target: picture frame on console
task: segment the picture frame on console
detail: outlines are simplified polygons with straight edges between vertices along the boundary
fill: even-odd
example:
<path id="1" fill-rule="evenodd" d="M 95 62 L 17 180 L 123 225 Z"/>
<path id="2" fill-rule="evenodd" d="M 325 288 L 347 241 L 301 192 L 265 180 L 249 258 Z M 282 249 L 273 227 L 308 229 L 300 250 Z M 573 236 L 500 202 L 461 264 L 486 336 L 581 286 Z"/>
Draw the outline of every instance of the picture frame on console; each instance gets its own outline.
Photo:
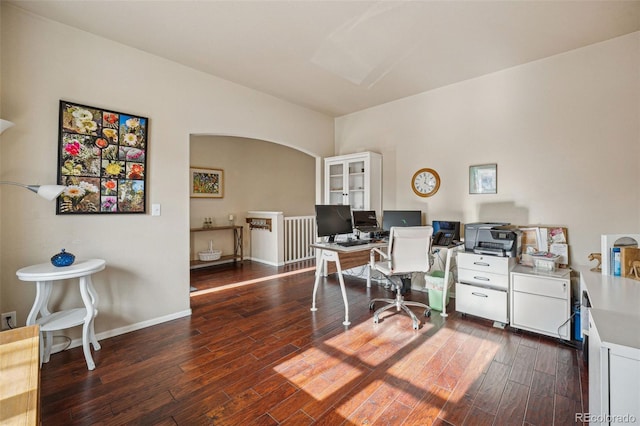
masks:
<path id="1" fill-rule="evenodd" d="M 469 167 L 469 194 L 497 194 L 497 164 L 491 164 L 473 165 Z"/>

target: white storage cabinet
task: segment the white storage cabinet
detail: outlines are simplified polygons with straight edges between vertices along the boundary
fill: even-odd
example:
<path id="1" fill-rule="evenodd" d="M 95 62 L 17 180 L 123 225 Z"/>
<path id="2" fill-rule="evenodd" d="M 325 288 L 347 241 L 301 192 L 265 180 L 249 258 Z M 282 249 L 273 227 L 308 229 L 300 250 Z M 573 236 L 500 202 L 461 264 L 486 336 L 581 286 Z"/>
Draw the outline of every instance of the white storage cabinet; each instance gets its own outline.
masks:
<path id="1" fill-rule="evenodd" d="M 326 158 L 324 162 L 325 166 L 324 203 L 335 205 L 350 205 L 353 210 L 374 210 L 380 215 L 382 211 L 382 155 L 371 152 L 359 153 Z"/>
<path id="2" fill-rule="evenodd" d="M 461 251 L 458 255 L 458 280 L 456 284 L 456 311 L 476 316 L 507 324 L 509 320 L 508 309 L 509 274 L 515 265 L 515 258 L 494 256 Z"/>
<path id="3" fill-rule="evenodd" d="M 637 322 L 639 318 L 635 315 L 622 314 L 616 312 L 591 309 L 591 315 L 589 319 L 589 408 L 590 414 L 589 423 L 596 425 L 613 425 L 636 424 L 640 421 L 640 351 L 638 347 L 640 343 L 640 335 L 625 336 L 621 329 L 631 322 Z M 599 332 L 600 327 L 604 335 L 611 336 L 619 343 L 603 342 Z M 626 346 L 629 342 L 633 346 Z"/>
<path id="4" fill-rule="evenodd" d="M 571 300 L 570 269 L 564 269 L 546 272 L 539 272 L 530 267 L 517 265 L 511 273 L 511 281 L 510 326 L 516 328 L 566 340 L 571 340 Z"/>

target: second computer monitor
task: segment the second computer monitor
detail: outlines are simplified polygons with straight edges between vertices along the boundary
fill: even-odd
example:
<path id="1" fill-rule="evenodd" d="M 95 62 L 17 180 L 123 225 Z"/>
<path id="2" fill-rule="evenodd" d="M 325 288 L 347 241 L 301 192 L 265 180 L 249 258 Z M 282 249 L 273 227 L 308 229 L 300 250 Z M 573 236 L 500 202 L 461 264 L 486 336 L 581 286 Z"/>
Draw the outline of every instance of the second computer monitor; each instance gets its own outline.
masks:
<path id="1" fill-rule="evenodd" d="M 419 210 L 385 210 L 383 213 L 383 229 L 388 232 L 393 227 L 422 226 L 422 212 Z"/>
<path id="2" fill-rule="evenodd" d="M 353 224 L 354 228 L 367 227 L 377 227 L 376 211 L 356 210 L 352 211 L 353 217 Z"/>

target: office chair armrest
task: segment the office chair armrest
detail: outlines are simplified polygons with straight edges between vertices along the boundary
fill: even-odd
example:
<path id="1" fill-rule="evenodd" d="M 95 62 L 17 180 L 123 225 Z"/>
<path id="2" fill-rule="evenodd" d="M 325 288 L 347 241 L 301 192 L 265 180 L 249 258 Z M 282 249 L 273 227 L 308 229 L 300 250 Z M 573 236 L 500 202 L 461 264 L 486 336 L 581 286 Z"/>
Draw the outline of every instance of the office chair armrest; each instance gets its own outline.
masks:
<path id="1" fill-rule="evenodd" d="M 370 265 L 372 268 L 376 261 L 375 256 L 376 253 L 379 254 L 382 259 L 387 260 L 389 255 L 378 248 L 374 248 L 370 250 Z"/>

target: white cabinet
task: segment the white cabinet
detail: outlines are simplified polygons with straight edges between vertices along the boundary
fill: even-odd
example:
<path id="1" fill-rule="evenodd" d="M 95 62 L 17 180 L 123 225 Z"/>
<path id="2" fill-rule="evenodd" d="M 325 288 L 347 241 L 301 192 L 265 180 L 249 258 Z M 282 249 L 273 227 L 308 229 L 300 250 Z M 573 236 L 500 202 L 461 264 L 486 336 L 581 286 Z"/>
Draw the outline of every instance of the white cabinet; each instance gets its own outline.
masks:
<path id="1" fill-rule="evenodd" d="M 580 309 L 587 311 L 588 327 L 585 331 L 585 342 L 588 348 L 589 392 L 589 424 L 607 425 L 636 424 L 640 421 L 640 281 L 629 278 L 609 275 L 591 271 L 588 266 L 577 267 L 580 273 L 581 292 L 586 295 L 590 303 Z"/>
<path id="2" fill-rule="evenodd" d="M 595 309 L 591 309 L 591 317 L 589 323 L 589 400 L 590 424 L 609 425 L 636 424 L 640 419 L 640 350 L 638 346 L 640 339 L 638 333 L 630 339 L 620 334 L 620 329 L 631 323 L 639 321 L 638 315 L 631 315 Z M 612 336 L 612 341 L 603 341 L 602 336 Z M 629 342 L 634 346 L 625 346 Z"/>
<path id="3" fill-rule="evenodd" d="M 325 158 L 325 164 L 324 203 L 336 205 L 340 204 L 350 205 L 353 210 L 375 210 L 378 214 L 382 214 L 382 158 L 380 154 L 368 152 Z"/>
<path id="4" fill-rule="evenodd" d="M 571 335 L 571 299 L 570 270 L 564 269 L 551 272 L 537 272 L 530 267 L 518 266 L 511 272 L 511 282 L 510 325 L 515 328 L 526 330 L 570 341 Z"/>
<path id="5" fill-rule="evenodd" d="M 509 320 L 508 311 L 509 274 L 515 265 L 515 258 L 477 254 L 469 252 L 460 252 L 458 256 L 458 282 L 456 282 L 456 310 L 463 313 L 473 315 L 507 324 Z"/>

